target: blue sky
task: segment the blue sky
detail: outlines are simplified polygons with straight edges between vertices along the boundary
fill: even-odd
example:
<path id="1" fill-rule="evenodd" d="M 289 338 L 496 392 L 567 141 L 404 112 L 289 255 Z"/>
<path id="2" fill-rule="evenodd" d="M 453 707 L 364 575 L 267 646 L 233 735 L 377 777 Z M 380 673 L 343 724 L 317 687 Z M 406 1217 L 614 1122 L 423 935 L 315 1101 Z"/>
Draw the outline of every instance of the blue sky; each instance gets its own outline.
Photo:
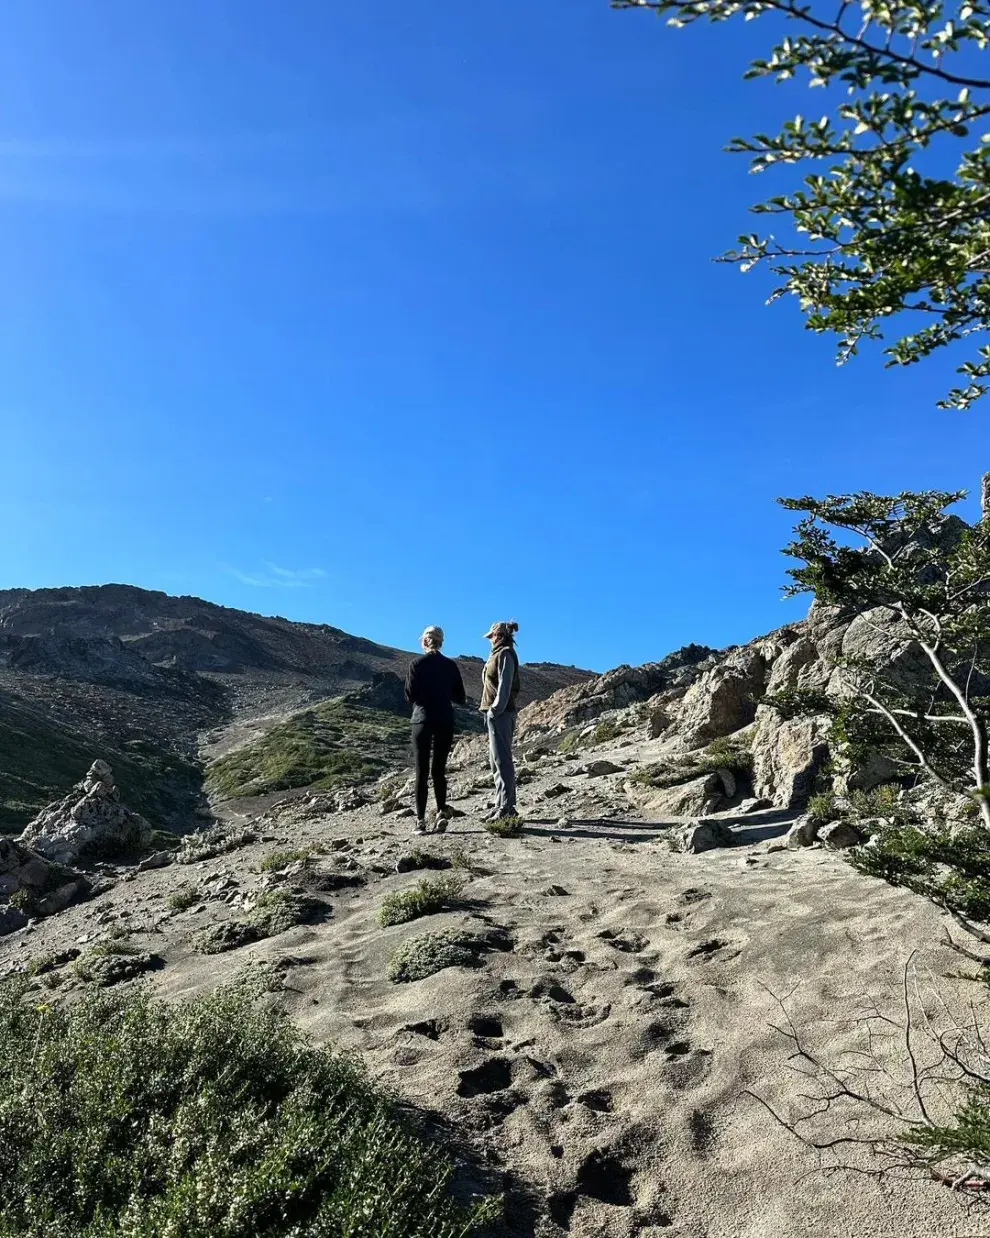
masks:
<path id="1" fill-rule="evenodd" d="M 611 12 L 605 0 L 546 0 L 500 4 L 222 0 L 137 4 L 130 0 L 7 0 L 0 15 L 0 435 L 0 588 L 121 581 L 336 626 L 408 648 L 427 622 L 446 626 L 449 652 L 483 653 L 481 634 L 494 618 L 517 617 L 523 658 L 605 667 L 655 658 L 684 642 L 736 643 L 800 615 L 804 606 L 779 600 L 790 519 L 772 502 L 778 494 L 975 486 L 990 461 L 989 411 L 938 413 L 933 403 L 950 383 L 951 360 L 889 373 L 871 356 L 837 370 L 831 340 L 809 335 L 791 304 L 763 307 L 768 284 L 710 260 L 754 225 L 745 208 L 774 189 L 720 149 L 733 134 L 774 129 L 785 116 L 819 106 L 804 89 L 741 81 L 746 60 L 770 42 L 762 22 L 673 32 L 648 14 Z"/>

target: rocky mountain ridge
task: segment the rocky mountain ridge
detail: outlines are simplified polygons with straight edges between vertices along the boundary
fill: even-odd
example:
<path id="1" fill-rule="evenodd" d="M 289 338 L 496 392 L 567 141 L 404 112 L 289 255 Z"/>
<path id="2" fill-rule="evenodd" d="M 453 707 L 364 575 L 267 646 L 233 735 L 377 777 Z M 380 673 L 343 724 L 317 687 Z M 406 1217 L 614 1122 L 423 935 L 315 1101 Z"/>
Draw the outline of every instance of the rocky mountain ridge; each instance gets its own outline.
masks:
<path id="1" fill-rule="evenodd" d="M 344 694 L 383 692 L 394 701 L 394 680 L 402 677 L 414 653 L 384 646 L 327 625 L 301 623 L 234 610 L 192 597 L 176 597 L 123 584 L 0 592 L 0 830 L 21 826 L 45 803 L 64 794 L 97 757 L 111 761 L 128 801 L 157 824 L 190 828 L 205 807 L 202 766 L 211 758 L 258 741 L 295 714 Z M 533 700 L 590 675 L 576 668 L 543 664 L 526 669 L 524 699 Z M 482 662 L 466 658 L 460 661 L 469 695 L 480 695 Z"/>

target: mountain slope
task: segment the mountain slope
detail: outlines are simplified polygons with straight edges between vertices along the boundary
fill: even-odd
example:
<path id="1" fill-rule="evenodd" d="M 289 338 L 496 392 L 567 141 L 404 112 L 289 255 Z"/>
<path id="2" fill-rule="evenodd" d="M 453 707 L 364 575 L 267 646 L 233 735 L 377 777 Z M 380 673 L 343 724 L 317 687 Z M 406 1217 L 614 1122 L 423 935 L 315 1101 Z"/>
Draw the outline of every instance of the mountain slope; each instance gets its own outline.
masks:
<path id="1" fill-rule="evenodd" d="M 366 687 L 383 674 L 402 677 L 415 654 L 375 643 L 328 625 L 301 623 L 239 611 L 191 597 L 176 597 L 123 584 L 0 592 L 0 830 L 18 829 L 41 805 L 64 793 L 98 755 L 107 757 L 120 771 L 121 786 L 130 801 L 159 825 L 189 826 L 193 812 L 203 807 L 202 759 L 228 756 L 282 728 L 281 740 L 261 749 L 261 762 L 276 762 L 256 785 L 299 786 L 326 745 L 306 718 L 313 706 Z M 541 663 L 523 668 L 524 704 L 589 678 L 587 671 Z M 354 734 L 337 733 L 335 740 L 351 753 L 347 766 L 358 773 L 365 768 L 362 746 L 373 718 L 360 722 L 361 700 L 347 710 Z M 469 696 L 480 695 L 482 660 L 459 659 Z M 283 761 L 285 727 L 295 743 L 303 735 L 311 750 L 300 762 Z M 226 765 L 227 778 L 213 778 L 212 791 L 253 781 L 233 776 L 237 766 Z"/>

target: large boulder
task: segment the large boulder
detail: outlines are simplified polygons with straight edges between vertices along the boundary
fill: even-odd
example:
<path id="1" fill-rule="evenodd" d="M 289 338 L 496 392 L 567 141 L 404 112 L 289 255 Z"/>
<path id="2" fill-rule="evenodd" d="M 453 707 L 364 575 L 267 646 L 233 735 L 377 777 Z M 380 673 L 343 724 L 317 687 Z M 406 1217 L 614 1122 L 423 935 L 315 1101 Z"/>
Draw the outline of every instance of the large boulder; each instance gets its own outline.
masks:
<path id="1" fill-rule="evenodd" d="M 735 842 L 731 829 L 722 822 L 711 820 L 694 821 L 681 830 L 678 836 L 678 850 L 696 854 L 716 848 L 733 846 Z"/>
<path id="2" fill-rule="evenodd" d="M 781 720 L 776 711 L 762 705 L 754 738 L 753 755 L 753 790 L 756 797 L 768 799 L 780 807 L 801 806 L 814 791 L 816 781 L 829 756 L 828 737 L 829 719 L 816 716 Z"/>
<path id="3" fill-rule="evenodd" d="M 44 858 L 18 842 L 0 837 L 0 936 L 25 926 L 31 916 L 53 914 L 90 889 L 88 879 L 81 874 Z"/>
<path id="4" fill-rule="evenodd" d="M 688 689 L 677 712 L 677 733 L 685 748 L 692 749 L 733 733 L 750 724 L 755 718 L 758 700 L 764 693 L 773 649 L 771 640 L 760 640 L 731 652 L 723 661 L 709 669 Z"/>
<path id="5" fill-rule="evenodd" d="M 712 772 L 672 786 L 645 791 L 631 781 L 624 787 L 630 795 L 649 816 L 655 819 L 686 816 L 694 817 L 707 815 L 720 810 L 726 802 L 726 790 L 724 782 L 719 772 Z"/>
<path id="6" fill-rule="evenodd" d="M 64 865 L 71 864 L 88 855 L 115 855 L 135 850 L 148 843 L 152 831 L 149 822 L 122 804 L 112 770 L 105 761 L 96 760 L 85 777 L 66 798 L 45 807 L 24 831 L 18 840 L 45 858 Z"/>

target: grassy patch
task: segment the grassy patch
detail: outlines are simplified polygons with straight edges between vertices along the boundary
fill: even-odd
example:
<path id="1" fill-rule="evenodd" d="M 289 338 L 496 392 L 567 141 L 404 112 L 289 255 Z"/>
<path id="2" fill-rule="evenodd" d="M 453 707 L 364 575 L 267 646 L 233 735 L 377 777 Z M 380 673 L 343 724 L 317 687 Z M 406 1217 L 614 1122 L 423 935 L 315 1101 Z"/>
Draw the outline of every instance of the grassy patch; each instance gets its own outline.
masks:
<path id="1" fill-rule="evenodd" d="M 448 875 L 440 878 L 424 880 L 410 890 L 389 893 L 383 898 L 378 917 L 380 924 L 384 927 L 405 923 L 420 917 L 448 910 L 457 900 L 463 891 L 464 881 L 460 876 Z"/>
<path id="2" fill-rule="evenodd" d="M 517 815 L 498 818 L 484 823 L 484 828 L 489 833 L 501 837 L 507 838 L 521 836 L 523 829 L 523 820 Z"/>
<path id="3" fill-rule="evenodd" d="M 202 773 L 198 766 L 164 745 L 142 740 L 116 742 L 95 738 L 56 721 L 8 694 L 0 692 L 0 834 L 18 832 L 46 805 L 65 796 L 98 756 L 112 764 L 124 803 L 156 824 L 187 818 L 198 801 L 202 783 Z"/>
<path id="4" fill-rule="evenodd" d="M 420 980 L 449 967 L 473 965 L 476 954 L 457 932 L 449 930 L 441 933 L 428 933 L 411 939 L 398 948 L 390 958 L 387 972 L 389 979 L 396 983 L 405 983 Z"/>
<path id="5" fill-rule="evenodd" d="M 166 900 L 166 906 L 169 910 L 180 912 L 188 909 L 197 903 L 201 898 L 197 887 L 187 884 L 183 884 L 171 893 Z"/>
<path id="6" fill-rule="evenodd" d="M 739 779 L 748 779 L 752 772 L 753 764 L 752 754 L 743 744 L 728 737 L 714 741 L 707 748 L 664 762 L 642 766 L 630 775 L 630 782 L 656 789 L 671 788 L 715 772 L 720 769 L 726 769 Z"/>
<path id="7" fill-rule="evenodd" d="M 184 836 L 176 853 L 176 861 L 181 864 L 192 864 L 230 852 L 240 847 L 257 842 L 257 835 L 251 830 L 219 824 L 196 833 Z"/>
<path id="8" fill-rule="evenodd" d="M 157 956 L 142 951 L 124 936 L 117 936 L 94 945 L 79 956 L 73 964 L 73 969 L 80 978 L 99 987 L 106 987 L 137 977 L 156 966 L 161 966 Z"/>
<path id="9" fill-rule="evenodd" d="M 195 952 L 208 955 L 224 953 L 261 940 L 263 936 L 258 926 L 246 920 L 234 919 L 203 928 L 192 936 L 190 943 Z"/>
<path id="10" fill-rule="evenodd" d="M 7 1073 L 0 1100 L 0 1234 L 10 1238 L 239 1238 L 468 1238 L 494 1207 L 469 1211 L 453 1201 L 448 1191 L 451 1164 L 400 1115 L 392 1099 L 372 1086 L 353 1061 L 307 1044 L 286 1017 L 242 984 L 184 1005 L 156 1002 L 142 992 L 89 994 L 73 1005 L 27 1002 L 25 983 L 0 985 L 0 1053 Z"/>
<path id="11" fill-rule="evenodd" d="M 274 872 L 300 861 L 304 862 L 308 861 L 317 849 L 314 845 L 294 850 L 272 852 L 262 860 L 259 866 L 259 872 Z"/>
<path id="12" fill-rule="evenodd" d="M 300 924 L 310 922 L 325 906 L 318 900 L 294 890 L 275 889 L 264 892 L 245 917 L 226 921 L 207 927 L 194 934 L 189 943 L 197 953 L 214 954 L 226 952 L 282 933 Z"/>
<path id="13" fill-rule="evenodd" d="M 277 791 L 311 786 L 322 790 L 376 779 L 388 769 L 406 761 L 410 741 L 408 720 L 402 716 L 335 699 L 307 710 L 274 727 L 260 739 L 211 763 L 207 769 L 207 785 L 210 792 L 224 799 L 265 794 Z"/>

